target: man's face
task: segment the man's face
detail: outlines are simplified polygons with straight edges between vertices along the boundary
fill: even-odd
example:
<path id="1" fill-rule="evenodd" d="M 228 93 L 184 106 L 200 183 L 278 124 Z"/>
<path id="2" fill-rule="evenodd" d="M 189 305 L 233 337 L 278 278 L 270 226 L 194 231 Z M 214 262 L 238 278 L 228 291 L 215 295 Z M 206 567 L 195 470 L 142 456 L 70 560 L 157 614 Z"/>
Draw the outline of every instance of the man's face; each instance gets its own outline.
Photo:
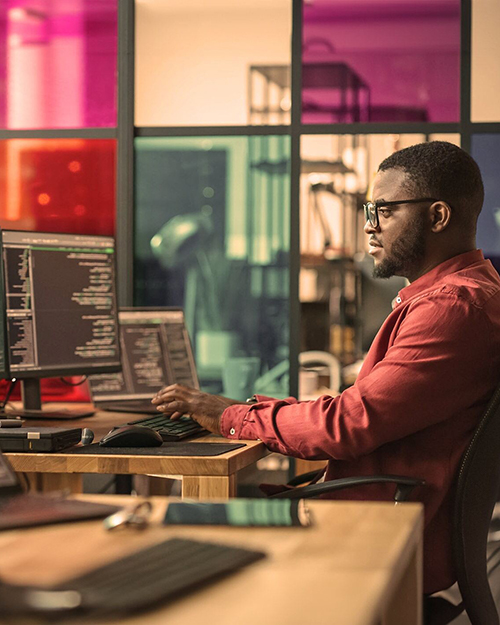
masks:
<path id="1" fill-rule="evenodd" d="M 426 234 L 425 217 L 419 204 L 402 204 L 397 206 L 383 207 L 379 209 L 379 225 L 376 229 L 367 221 L 364 229 L 369 238 L 369 252 L 374 259 L 375 264 L 373 272 L 374 277 L 383 278 L 388 278 L 395 275 L 406 277 L 411 281 L 418 277 L 423 266 L 426 252 Z M 405 189 L 406 174 L 398 169 L 390 169 L 383 172 L 378 172 L 374 184 L 372 196 L 372 202 L 392 201 L 414 199 L 415 195 Z"/>

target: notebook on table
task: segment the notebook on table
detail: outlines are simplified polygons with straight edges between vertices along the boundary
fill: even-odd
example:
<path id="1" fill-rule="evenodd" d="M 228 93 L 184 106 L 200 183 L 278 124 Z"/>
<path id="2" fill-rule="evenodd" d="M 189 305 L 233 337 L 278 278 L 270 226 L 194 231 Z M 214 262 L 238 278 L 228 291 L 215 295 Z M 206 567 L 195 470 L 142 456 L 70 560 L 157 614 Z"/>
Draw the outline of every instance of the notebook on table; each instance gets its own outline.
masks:
<path id="1" fill-rule="evenodd" d="M 90 389 L 95 406 L 102 410 L 158 415 L 158 411 L 151 403 L 151 398 L 158 390 L 167 385 L 177 383 L 199 389 L 199 384 L 191 345 L 182 309 L 176 308 L 131 308 L 119 310 L 120 334 L 122 354 L 122 372 L 113 374 L 102 374 L 89 376 Z"/>
<path id="2" fill-rule="evenodd" d="M 7 459 L 0 450 L 0 530 L 28 527 L 49 524 L 105 517 L 119 510 L 118 506 L 67 499 L 58 495 L 24 493 L 16 474 L 12 469 Z"/>

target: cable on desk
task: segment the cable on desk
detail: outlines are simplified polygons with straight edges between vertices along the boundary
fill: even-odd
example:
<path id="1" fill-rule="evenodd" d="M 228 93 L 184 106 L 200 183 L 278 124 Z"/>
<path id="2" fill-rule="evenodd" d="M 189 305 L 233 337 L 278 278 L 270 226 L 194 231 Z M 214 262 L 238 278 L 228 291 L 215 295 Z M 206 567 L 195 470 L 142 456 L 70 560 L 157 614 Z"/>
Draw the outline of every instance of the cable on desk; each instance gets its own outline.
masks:
<path id="1" fill-rule="evenodd" d="M 4 399 L 0 404 L 0 411 L 3 411 L 5 408 L 14 389 L 17 382 L 17 378 L 13 378 L 10 380 L 10 384 L 8 388 Z"/>

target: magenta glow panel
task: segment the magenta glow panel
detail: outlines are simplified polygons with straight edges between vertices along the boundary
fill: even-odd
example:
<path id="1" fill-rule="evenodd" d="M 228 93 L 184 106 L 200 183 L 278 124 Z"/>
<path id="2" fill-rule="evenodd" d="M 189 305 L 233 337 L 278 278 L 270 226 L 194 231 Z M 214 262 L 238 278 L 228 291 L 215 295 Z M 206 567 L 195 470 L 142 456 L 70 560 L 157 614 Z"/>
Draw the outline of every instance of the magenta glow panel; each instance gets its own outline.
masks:
<path id="1" fill-rule="evenodd" d="M 117 0 L 3 0 L 0 4 L 0 129 L 28 129 L 106 127 L 116 127 L 117 65 Z"/>
<path id="2" fill-rule="evenodd" d="M 460 0 L 340 0 L 316 0 L 303 5 L 302 123 L 403 122 L 458 122 L 460 109 Z"/>
<path id="3" fill-rule="evenodd" d="M 115 220 L 115 178 L 116 140 L 52 139 L 13 139 L 0 142 L 0 227 L 37 231 L 113 235 Z"/>

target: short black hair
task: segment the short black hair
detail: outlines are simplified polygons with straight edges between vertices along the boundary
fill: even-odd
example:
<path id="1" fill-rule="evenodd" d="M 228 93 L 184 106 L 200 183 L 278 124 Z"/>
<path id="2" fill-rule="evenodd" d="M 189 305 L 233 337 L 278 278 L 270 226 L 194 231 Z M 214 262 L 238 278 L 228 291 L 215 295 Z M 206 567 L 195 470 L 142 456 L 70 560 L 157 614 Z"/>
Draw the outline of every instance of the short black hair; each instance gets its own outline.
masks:
<path id="1" fill-rule="evenodd" d="M 475 229 L 478 217 L 484 201 L 484 188 L 480 169 L 476 162 L 466 151 L 451 143 L 443 141 L 433 141 L 417 144 L 393 153 L 380 164 L 379 171 L 385 171 L 391 169 L 401 169 L 407 174 L 409 180 L 408 191 L 422 196 L 435 198 L 448 202 L 457 216 L 460 223 Z"/>

